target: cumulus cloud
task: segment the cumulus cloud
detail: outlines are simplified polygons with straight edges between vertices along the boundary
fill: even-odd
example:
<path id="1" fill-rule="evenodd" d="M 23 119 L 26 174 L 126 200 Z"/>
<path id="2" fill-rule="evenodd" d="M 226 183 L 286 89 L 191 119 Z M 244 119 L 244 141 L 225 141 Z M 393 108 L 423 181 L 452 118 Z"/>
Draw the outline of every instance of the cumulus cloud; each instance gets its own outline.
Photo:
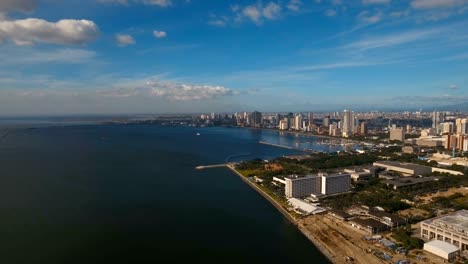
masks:
<path id="1" fill-rule="evenodd" d="M 414 0 L 411 2 L 411 6 L 416 9 L 425 9 L 444 8 L 450 8 L 463 5 L 468 3 L 468 1 L 466 0 Z"/>
<path id="2" fill-rule="evenodd" d="M 115 37 L 116 42 L 118 46 L 124 47 L 130 45 L 132 45 L 136 43 L 135 39 L 130 35 L 126 34 L 117 34 Z"/>
<path id="3" fill-rule="evenodd" d="M 153 30 L 153 35 L 157 38 L 165 38 L 167 35 L 168 34 L 164 31 L 159 31 L 155 30 L 154 32 Z"/>
<path id="4" fill-rule="evenodd" d="M 171 82 L 153 81 L 147 81 L 144 86 L 136 87 L 124 87 L 98 91 L 98 94 L 103 96 L 110 97 L 126 98 L 127 97 L 149 97 L 160 98 L 177 101 L 203 100 L 217 98 L 215 97 L 229 96 L 234 94 L 234 91 L 228 88 L 221 86 L 202 85 L 190 84 L 180 84 Z"/>
<path id="5" fill-rule="evenodd" d="M 278 4 L 274 2 L 270 2 L 265 5 L 261 2 L 259 2 L 256 4 L 247 6 L 243 8 L 237 7 L 231 8 L 237 15 L 236 21 L 242 21 L 243 19 L 247 19 L 257 24 L 261 24 L 265 20 L 273 20 L 279 18 L 281 14 L 282 7 Z"/>
<path id="6" fill-rule="evenodd" d="M 99 30 L 97 26 L 93 21 L 85 20 L 64 19 L 57 22 L 49 22 L 45 20 L 32 18 L 27 19 L 7 21 L 9 20 L 0 21 L 0 43 L 6 40 L 12 40 L 17 45 L 31 45 L 35 43 L 68 44 L 82 44 L 94 40 L 99 34 Z"/>
<path id="7" fill-rule="evenodd" d="M 366 24 L 372 24 L 377 23 L 382 20 L 383 14 L 382 12 L 378 12 L 374 14 L 372 14 L 368 11 L 362 11 L 358 16 L 358 20 Z"/>
<path id="8" fill-rule="evenodd" d="M 172 5 L 172 0 L 97 0 L 98 2 L 103 3 L 113 3 L 125 5 L 129 5 L 131 3 L 141 3 L 141 4 L 157 6 L 162 7 L 167 7 Z"/>
<path id="9" fill-rule="evenodd" d="M 7 13 L 13 11 L 26 12 L 30 12 L 34 10 L 36 6 L 36 0 L 0 0 L 0 13 Z"/>

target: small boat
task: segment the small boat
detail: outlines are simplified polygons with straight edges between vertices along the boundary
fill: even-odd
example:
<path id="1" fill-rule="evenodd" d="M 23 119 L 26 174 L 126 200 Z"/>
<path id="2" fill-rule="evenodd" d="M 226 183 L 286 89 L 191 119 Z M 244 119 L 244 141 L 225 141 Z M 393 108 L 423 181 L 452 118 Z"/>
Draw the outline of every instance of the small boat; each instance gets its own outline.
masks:
<path id="1" fill-rule="evenodd" d="M 200 133 L 196 133 L 197 136 L 200 136 Z"/>

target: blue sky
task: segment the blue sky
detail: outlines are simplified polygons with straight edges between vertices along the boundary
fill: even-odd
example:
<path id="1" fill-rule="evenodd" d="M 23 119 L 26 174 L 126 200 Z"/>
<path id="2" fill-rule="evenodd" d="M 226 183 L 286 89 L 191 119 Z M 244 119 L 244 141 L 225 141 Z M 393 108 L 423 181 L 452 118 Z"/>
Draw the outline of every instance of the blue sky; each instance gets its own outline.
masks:
<path id="1" fill-rule="evenodd" d="M 249 111 L 256 109 L 263 111 L 323 111 L 350 108 L 358 109 L 421 108 L 428 110 L 443 106 L 468 102 L 467 84 L 468 62 L 468 0 L 291 0 L 253 1 L 225 0 L 0 0 L 0 115 L 96 113 L 149 113 L 172 112 Z"/>

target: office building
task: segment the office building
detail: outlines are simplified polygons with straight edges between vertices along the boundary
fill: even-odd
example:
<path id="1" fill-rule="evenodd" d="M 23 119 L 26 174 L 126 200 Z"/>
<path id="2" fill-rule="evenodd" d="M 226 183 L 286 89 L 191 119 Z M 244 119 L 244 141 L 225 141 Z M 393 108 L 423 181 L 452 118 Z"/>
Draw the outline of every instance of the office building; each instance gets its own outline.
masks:
<path id="1" fill-rule="evenodd" d="M 446 242 L 455 246 L 463 251 L 468 250 L 468 210 L 461 210 L 445 215 L 440 216 L 420 222 L 421 230 L 421 237 L 425 240 L 437 240 Z"/>
<path id="2" fill-rule="evenodd" d="M 294 198 L 298 198 L 308 196 L 312 194 L 316 194 L 321 192 L 321 177 L 317 175 L 310 175 L 303 177 L 285 177 L 285 196 L 289 198 L 293 197 Z"/>
<path id="3" fill-rule="evenodd" d="M 329 195 L 339 193 L 347 192 L 350 190 L 351 182 L 351 178 L 350 174 L 337 174 L 329 175 L 324 173 L 320 173 L 319 176 L 321 176 L 321 194 L 325 195 Z"/>
<path id="4" fill-rule="evenodd" d="M 360 134 L 365 135 L 367 135 L 368 131 L 367 124 L 366 122 L 362 122 L 360 126 Z"/>
<path id="5" fill-rule="evenodd" d="M 416 164 L 408 163 L 402 163 L 394 161 L 378 161 L 373 163 L 374 166 L 384 168 L 388 171 L 392 171 L 401 173 L 404 176 L 425 175 L 432 173 L 433 169 L 430 167 Z"/>
<path id="6" fill-rule="evenodd" d="M 348 137 L 353 135 L 355 122 L 354 113 L 353 111 L 348 110 L 344 110 L 343 114 L 342 125 L 342 133 L 343 137 Z"/>
<path id="7" fill-rule="evenodd" d="M 405 129 L 403 128 L 394 128 L 390 129 L 390 140 L 394 140 L 404 142 L 405 138 Z"/>

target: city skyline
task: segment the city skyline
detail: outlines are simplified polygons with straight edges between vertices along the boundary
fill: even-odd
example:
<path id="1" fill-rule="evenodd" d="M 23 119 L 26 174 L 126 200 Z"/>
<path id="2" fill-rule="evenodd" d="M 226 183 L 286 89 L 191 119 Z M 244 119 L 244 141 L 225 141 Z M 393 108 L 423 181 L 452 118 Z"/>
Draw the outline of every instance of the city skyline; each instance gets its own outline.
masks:
<path id="1" fill-rule="evenodd" d="M 0 0 L 0 115 L 155 113 L 260 111 L 264 112 L 354 110 L 387 110 L 404 109 L 443 110 L 447 106 L 458 105 L 460 111 L 467 108 L 468 95 L 466 88 L 468 25 L 468 2 L 463 0 L 361 0 L 350 1 L 328 0 L 240 1 L 160 0 L 94 0 L 82 1 Z"/>

